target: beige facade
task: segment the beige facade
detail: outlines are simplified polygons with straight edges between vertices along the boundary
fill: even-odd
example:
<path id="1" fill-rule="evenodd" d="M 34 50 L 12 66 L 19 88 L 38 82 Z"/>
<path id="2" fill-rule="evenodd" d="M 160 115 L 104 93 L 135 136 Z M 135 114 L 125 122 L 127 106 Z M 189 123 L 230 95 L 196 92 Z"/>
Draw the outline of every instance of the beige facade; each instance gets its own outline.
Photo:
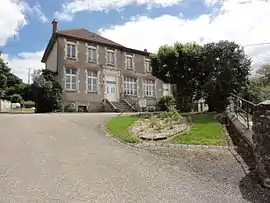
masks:
<path id="1" fill-rule="evenodd" d="M 104 99 L 114 102 L 118 102 L 125 91 L 134 102 L 140 99 L 146 99 L 147 105 L 155 107 L 158 98 L 162 97 L 165 92 L 164 88 L 169 85 L 163 85 L 163 82 L 152 75 L 147 69 L 147 64 L 149 60 L 148 54 L 142 54 L 127 52 L 122 49 L 118 49 L 108 46 L 92 43 L 85 41 L 76 40 L 65 37 L 58 37 L 51 51 L 48 56 L 46 63 L 46 68 L 55 71 L 57 70 L 64 89 L 63 99 L 64 105 L 71 104 L 75 104 L 76 107 L 85 106 L 90 111 L 101 111 L 103 105 Z M 96 50 L 95 61 L 89 61 L 89 55 L 91 55 L 87 48 Z M 68 53 L 71 53 L 72 58 L 68 57 Z M 132 81 L 128 85 L 126 80 Z M 108 63 L 114 61 L 114 65 Z M 149 87 L 144 83 L 150 83 Z"/>

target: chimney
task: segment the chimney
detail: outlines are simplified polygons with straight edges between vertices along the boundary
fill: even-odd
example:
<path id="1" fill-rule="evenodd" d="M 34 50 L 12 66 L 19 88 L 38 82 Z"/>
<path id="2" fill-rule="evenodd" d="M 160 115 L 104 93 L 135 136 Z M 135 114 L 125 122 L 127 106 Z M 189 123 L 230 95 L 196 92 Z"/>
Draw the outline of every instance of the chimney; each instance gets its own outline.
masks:
<path id="1" fill-rule="evenodd" d="M 57 21 L 54 19 L 51 24 L 52 24 L 52 34 L 54 34 L 57 30 Z"/>

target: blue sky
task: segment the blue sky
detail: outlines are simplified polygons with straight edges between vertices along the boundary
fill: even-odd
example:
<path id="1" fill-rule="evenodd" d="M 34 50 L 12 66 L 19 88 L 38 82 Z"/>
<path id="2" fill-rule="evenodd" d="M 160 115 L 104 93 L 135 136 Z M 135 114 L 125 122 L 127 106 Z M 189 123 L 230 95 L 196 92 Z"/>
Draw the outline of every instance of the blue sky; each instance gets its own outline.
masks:
<path id="1" fill-rule="evenodd" d="M 143 50 L 145 48 L 151 51 L 155 52 L 161 44 L 171 44 L 177 41 L 183 42 L 194 41 L 202 43 L 224 39 L 233 40 L 243 45 L 270 41 L 270 30 L 268 20 L 270 17 L 270 2 L 263 0 L 147 0 L 48 0 L 44 1 L 38 0 L 1 0 L 2 6 L 0 9 L 0 23 L 1 29 L 6 31 L 0 34 L 0 47 L 3 52 L 2 56 L 12 66 L 12 71 L 21 77 L 26 80 L 28 69 L 39 69 L 45 66 L 39 62 L 51 35 L 51 23 L 52 19 L 56 18 L 58 22 L 58 29 L 78 28 L 82 27 L 100 34 L 117 42 L 130 47 Z M 267 61 L 270 55 L 269 46 L 252 47 L 245 48 L 247 52 L 254 60 L 254 66 L 258 66 Z"/>

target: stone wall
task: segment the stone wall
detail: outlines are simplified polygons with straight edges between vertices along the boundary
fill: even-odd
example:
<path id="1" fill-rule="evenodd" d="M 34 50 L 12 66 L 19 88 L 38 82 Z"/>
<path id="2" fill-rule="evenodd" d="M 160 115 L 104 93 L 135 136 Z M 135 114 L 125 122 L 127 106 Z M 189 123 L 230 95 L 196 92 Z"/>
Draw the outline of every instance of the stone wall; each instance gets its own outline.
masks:
<path id="1" fill-rule="evenodd" d="M 264 186 L 270 188 L 270 100 L 261 103 L 257 105 L 256 110 L 254 113 L 253 118 L 253 138 L 252 136 L 254 147 L 254 154 L 256 166 L 256 170 Z"/>

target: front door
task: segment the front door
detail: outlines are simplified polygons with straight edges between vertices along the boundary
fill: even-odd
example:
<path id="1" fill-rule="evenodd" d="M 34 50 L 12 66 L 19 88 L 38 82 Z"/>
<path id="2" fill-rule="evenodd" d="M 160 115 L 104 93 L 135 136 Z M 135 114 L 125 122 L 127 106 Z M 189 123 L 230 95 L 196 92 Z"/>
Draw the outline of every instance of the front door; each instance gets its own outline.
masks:
<path id="1" fill-rule="evenodd" d="M 117 93 L 117 78 L 114 76 L 106 76 L 106 86 L 105 90 L 106 98 L 110 101 L 116 101 L 118 100 Z"/>

